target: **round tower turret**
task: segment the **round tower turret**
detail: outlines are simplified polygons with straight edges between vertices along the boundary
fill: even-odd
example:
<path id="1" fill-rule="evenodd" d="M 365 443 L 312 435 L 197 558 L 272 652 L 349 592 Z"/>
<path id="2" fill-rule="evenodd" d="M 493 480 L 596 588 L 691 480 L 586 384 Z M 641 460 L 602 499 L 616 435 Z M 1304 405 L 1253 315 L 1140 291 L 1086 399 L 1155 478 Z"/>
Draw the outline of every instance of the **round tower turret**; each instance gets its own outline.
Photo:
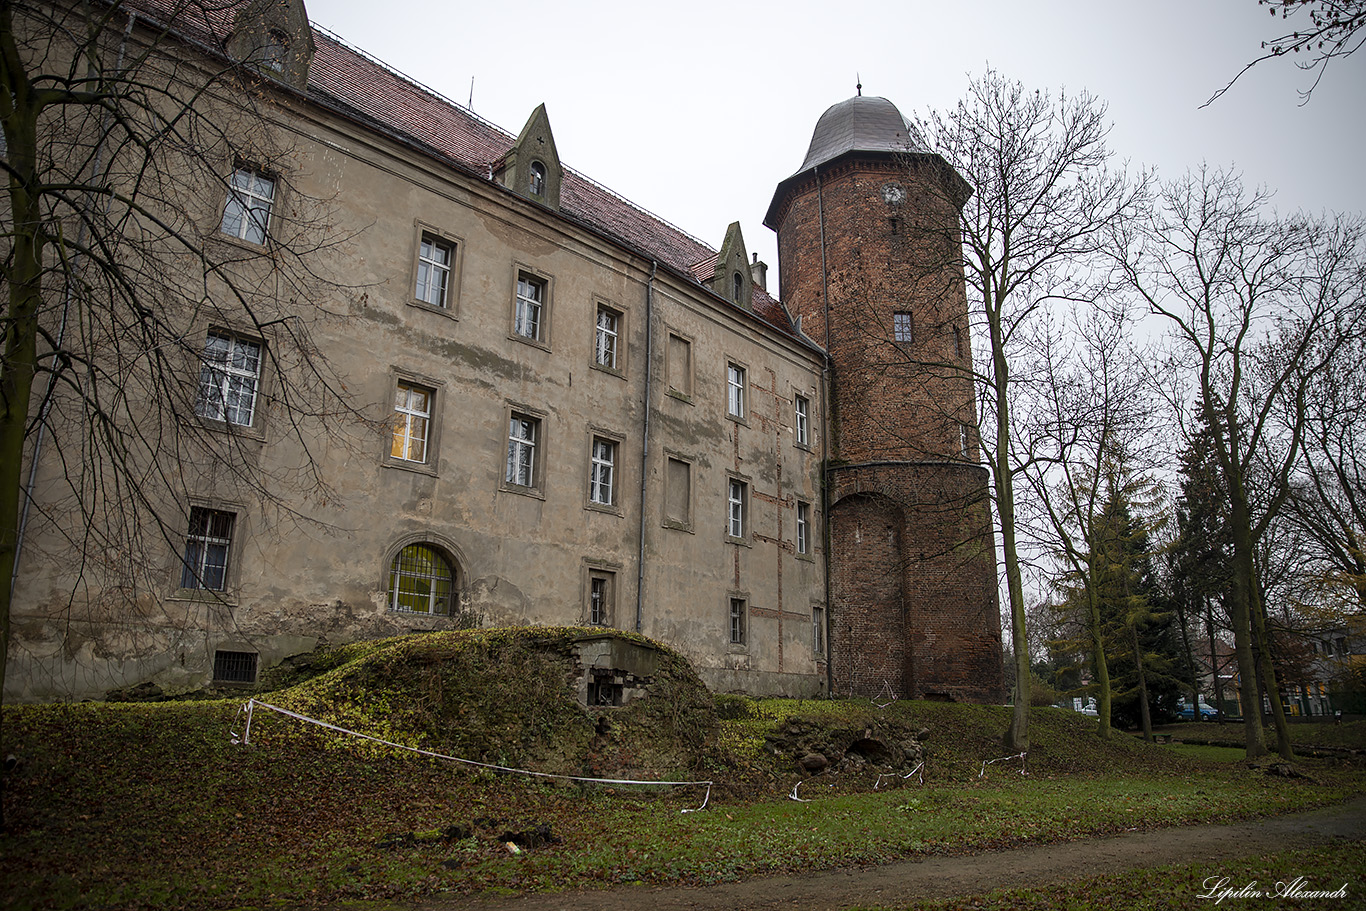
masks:
<path id="1" fill-rule="evenodd" d="M 797 171 L 778 185 L 764 223 L 778 233 L 780 296 L 803 330 L 829 353 L 827 476 L 831 598 L 830 672 L 835 693 L 997 700 L 1002 696 L 1000 632 L 986 470 L 979 465 L 968 312 L 960 253 L 959 216 L 972 190 L 928 145 L 890 100 L 859 95 L 830 107 L 817 122 L 807 154 Z"/>

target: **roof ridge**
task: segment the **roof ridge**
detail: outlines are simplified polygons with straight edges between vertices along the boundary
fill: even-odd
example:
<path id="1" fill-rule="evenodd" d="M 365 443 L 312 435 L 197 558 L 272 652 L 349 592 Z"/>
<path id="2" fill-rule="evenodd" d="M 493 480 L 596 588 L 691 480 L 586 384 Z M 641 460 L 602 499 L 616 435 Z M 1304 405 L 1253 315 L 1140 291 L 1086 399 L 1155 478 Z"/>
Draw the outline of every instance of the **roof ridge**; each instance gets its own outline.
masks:
<path id="1" fill-rule="evenodd" d="M 320 33 L 345 48 L 441 102 L 459 110 L 485 126 L 515 141 L 516 134 L 476 113 L 472 108 L 455 101 L 444 94 L 350 42 L 339 34 L 316 23 L 309 22 L 314 31 Z M 563 166 L 564 170 L 571 173 L 580 180 L 644 215 L 656 221 L 713 254 L 717 252 L 706 242 L 686 230 L 573 167 Z"/>

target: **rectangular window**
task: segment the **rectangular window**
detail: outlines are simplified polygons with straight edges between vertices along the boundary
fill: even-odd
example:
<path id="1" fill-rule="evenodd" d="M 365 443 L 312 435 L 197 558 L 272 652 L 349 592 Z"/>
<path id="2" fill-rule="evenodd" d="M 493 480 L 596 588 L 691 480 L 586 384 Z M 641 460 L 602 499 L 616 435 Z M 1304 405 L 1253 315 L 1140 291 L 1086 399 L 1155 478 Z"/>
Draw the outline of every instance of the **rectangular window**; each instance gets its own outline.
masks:
<path id="1" fill-rule="evenodd" d="M 745 413 L 745 369 L 732 363 L 727 365 L 728 407 L 728 415 L 739 418 L 743 418 Z"/>
<path id="2" fill-rule="evenodd" d="M 742 598 L 731 598 L 729 615 L 730 631 L 729 640 L 731 644 L 741 645 L 746 642 L 746 601 Z"/>
<path id="3" fill-rule="evenodd" d="M 609 506 L 614 504 L 614 474 L 617 446 L 613 440 L 594 436 L 592 443 L 590 474 L 590 503 Z"/>
<path id="4" fill-rule="evenodd" d="M 517 293 L 514 330 L 517 335 L 536 341 L 545 341 L 544 310 L 546 285 L 544 281 L 523 273 L 519 273 L 517 284 Z"/>
<path id="5" fill-rule="evenodd" d="M 537 418 L 513 411 L 510 418 L 505 481 L 509 484 L 524 487 L 534 487 L 536 475 L 536 450 L 538 443 L 540 422 Z"/>
<path id="6" fill-rule="evenodd" d="M 258 392 L 261 363 L 261 345 L 219 332 L 210 332 L 207 336 L 200 373 L 195 412 L 201 417 L 243 426 L 251 426 Z"/>
<path id="7" fill-rule="evenodd" d="M 258 659 L 257 653 L 216 650 L 214 654 L 213 675 L 213 683 L 254 683 L 256 679 Z"/>
<path id="8" fill-rule="evenodd" d="M 390 455 L 393 459 L 422 463 L 427 461 L 432 404 L 434 393 L 430 390 L 404 382 L 398 382 L 396 389 L 393 420 L 393 435 Z"/>
<path id="9" fill-rule="evenodd" d="M 666 475 L 666 499 L 665 520 L 667 524 L 685 528 L 691 528 L 690 504 L 691 500 L 691 463 L 670 456 L 667 460 Z"/>
<path id="10" fill-rule="evenodd" d="M 235 521 L 235 513 L 199 507 L 191 507 L 188 531 L 187 531 L 180 584 L 180 588 L 214 591 L 223 591 L 226 587 L 230 554 Z"/>
<path id="11" fill-rule="evenodd" d="M 607 626 L 612 624 L 614 604 L 615 573 L 595 570 L 589 574 L 589 589 L 588 620 L 590 625 Z"/>
<path id="12" fill-rule="evenodd" d="M 961 328 L 954 326 L 953 331 L 955 350 L 955 357 L 962 358 L 964 354 L 963 333 Z"/>
<path id="13" fill-rule="evenodd" d="M 730 537 L 741 538 L 745 535 L 746 515 L 747 485 L 742 481 L 730 478 L 728 490 L 728 519 L 727 532 Z"/>
<path id="14" fill-rule="evenodd" d="M 275 192 L 275 179 L 247 167 L 238 167 L 231 176 L 228 196 L 220 227 L 221 233 L 256 244 L 264 244 L 268 236 L 269 220 Z"/>
<path id="15" fill-rule="evenodd" d="M 960 455 L 965 458 L 969 455 L 971 440 L 969 425 L 960 422 L 959 429 Z"/>
<path id="16" fill-rule="evenodd" d="M 794 395 L 794 435 L 796 444 L 804 446 L 809 445 L 810 402 L 804 395 Z"/>
<path id="17" fill-rule="evenodd" d="M 799 555 L 805 555 L 810 553 L 810 504 L 798 501 L 796 505 L 796 550 Z"/>
<path id="18" fill-rule="evenodd" d="M 416 299 L 432 306 L 444 308 L 448 306 L 448 295 L 454 246 L 429 234 L 422 233 L 420 243 L 416 283 L 414 294 Z"/>
<path id="19" fill-rule="evenodd" d="M 595 364 L 610 370 L 618 370 L 618 349 L 621 314 L 617 311 L 600 304 L 597 309 L 595 333 Z"/>
<path id="20" fill-rule="evenodd" d="M 898 311 L 893 314 L 894 341 L 901 343 L 911 343 L 913 339 L 913 318 L 910 311 Z"/>
<path id="21" fill-rule="evenodd" d="M 670 391 L 685 398 L 691 398 L 693 391 L 693 370 L 691 356 L 691 342 L 682 336 L 671 333 L 668 338 L 667 359 L 668 380 Z"/>
<path id="22" fill-rule="evenodd" d="M 812 634 L 813 652 L 819 657 L 824 656 L 824 640 L 825 624 L 824 611 L 822 607 L 812 606 Z"/>

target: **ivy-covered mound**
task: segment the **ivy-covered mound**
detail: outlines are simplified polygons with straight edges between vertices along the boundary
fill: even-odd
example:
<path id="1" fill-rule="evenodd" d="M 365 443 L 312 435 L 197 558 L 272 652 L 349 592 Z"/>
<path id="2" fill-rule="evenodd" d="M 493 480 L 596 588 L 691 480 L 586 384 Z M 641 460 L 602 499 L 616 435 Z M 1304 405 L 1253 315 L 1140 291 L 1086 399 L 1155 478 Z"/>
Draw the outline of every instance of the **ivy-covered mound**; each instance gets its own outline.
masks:
<path id="1" fill-rule="evenodd" d="M 655 650 L 658 661 L 642 696 L 619 708 L 583 708 L 578 699 L 580 672 L 573 649 L 580 639 L 605 635 L 602 629 L 525 627 L 426 633 L 342 646 L 313 662 L 313 669 L 325 672 L 301 684 L 261 697 L 264 702 L 380 739 L 474 761 L 558 774 L 597 777 L 663 777 L 696 771 L 716 749 L 718 723 L 712 697 L 686 660 L 666 646 L 638 635 L 611 630 L 607 634 Z M 390 748 L 290 721 L 336 747 L 363 752 Z"/>

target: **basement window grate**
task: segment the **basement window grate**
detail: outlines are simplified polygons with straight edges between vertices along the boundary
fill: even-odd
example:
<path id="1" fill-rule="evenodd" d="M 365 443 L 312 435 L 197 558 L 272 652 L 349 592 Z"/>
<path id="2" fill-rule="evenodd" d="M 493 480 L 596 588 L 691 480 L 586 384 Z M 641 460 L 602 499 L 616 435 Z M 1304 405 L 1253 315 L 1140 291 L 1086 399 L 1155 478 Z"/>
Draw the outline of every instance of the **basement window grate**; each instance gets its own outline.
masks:
<path id="1" fill-rule="evenodd" d="M 258 658 L 258 653 L 226 651 L 217 650 L 214 657 L 213 681 L 217 683 L 254 683 L 256 679 Z"/>

